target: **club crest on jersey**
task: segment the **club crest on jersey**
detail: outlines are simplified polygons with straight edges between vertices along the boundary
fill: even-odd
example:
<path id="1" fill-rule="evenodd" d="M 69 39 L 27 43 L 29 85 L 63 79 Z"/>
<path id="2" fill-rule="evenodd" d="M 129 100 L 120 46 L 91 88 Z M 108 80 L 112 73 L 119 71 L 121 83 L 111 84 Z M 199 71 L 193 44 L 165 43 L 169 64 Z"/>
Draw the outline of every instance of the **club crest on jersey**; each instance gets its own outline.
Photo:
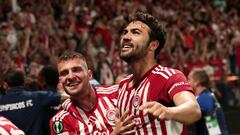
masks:
<path id="1" fill-rule="evenodd" d="M 55 121 L 53 124 L 52 128 L 53 128 L 54 133 L 58 134 L 61 133 L 62 133 L 64 127 L 62 121 Z"/>
<path id="2" fill-rule="evenodd" d="M 140 104 L 141 102 L 141 98 L 139 94 L 136 94 L 133 99 L 133 105 L 136 109 Z"/>
<path id="3" fill-rule="evenodd" d="M 106 117 L 109 122 L 109 124 L 114 125 L 115 116 L 116 114 L 116 110 L 113 108 L 111 108 L 107 110 L 106 113 Z"/>

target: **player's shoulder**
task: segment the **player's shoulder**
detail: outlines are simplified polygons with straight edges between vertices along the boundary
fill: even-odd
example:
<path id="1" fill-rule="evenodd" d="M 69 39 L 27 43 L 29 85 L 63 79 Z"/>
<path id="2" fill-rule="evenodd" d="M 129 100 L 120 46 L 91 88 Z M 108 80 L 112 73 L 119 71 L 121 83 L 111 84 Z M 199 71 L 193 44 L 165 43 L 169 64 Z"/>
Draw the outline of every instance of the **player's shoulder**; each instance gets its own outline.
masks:
<path id="1" fill-rule="evenodd" d="M 128 75 L 123 79 L 120 81 L 119 85 L 123 84 L 127 82 L 130 82 L 133 75 L 134 74 L 130 74 Z"/>
<path id="2" fill-rule="evenodd" d="M 77 121 L 76 118 L 72 115 L 66 110 L 62 109 L 58 111 L 51 119 L 49 125 L 51 129 L 51 132 L 55 134 L 61 134 L 59 133 L 63 134 L 64 131 L 68 131 L 69 126 L 74 125 L 78 122 Z"/>
<path id="3" fill-rule="evenodd" d="M 68 117 L 71 116 L 68 114 L 70 114 L 67 110 L 63 109 L 61 109 L 51 118 L 51 122 L 53 123 L 57 121 L 65 121 L 69 119 Z"/>
<path id="4" fill-rule="evenodd" d="M 70 98 L 69 98 L 65 100 L 60 106 L 57 112 L 52 118 L 53 121 L 62 119 L 69 114 L 69 109 L 71 106 L 72 102 Z"/>
<path id="5" fill-rule="evenodd" d="M 114 93 L 118 91 L 118 85 L 116 84 L 112 85 L 106 85 L 98 87 L 96 89 L 97 94 L 110 94 Z"/>
<path id="6" fill-rule="evenodd" d="M 0 116 L 0 122 L 5 121 L 10 121 L 8 119 L 3 116 Z"/>
<path id="7" fill-rule="evenodd" d="M 10 120 L 3 116 L 0 116 L 0 124 L 1 122 L 0 127 L 1 130 L 0 133 L 2 135 L 2 134 L 6 135 L 4 134 L 9 134 L 13 132 L 14 131 L 15 131 L 20 135 L 24 135 L 24 132 L 18 128 L 15 124 L 13 124 Z"/>
<path id="8" fill-rule="evenodd" d="M 153 75 L 160 76 L 166 79 L 170 79 L 168 78 L 172 77 L 176 75 L 180 75 L 178 74 L 183 75 L 183 74 L 180 70 L 164 66 L 160 65 L 157 65 L 156 67 L 152 69 L 151 74 Z"/>

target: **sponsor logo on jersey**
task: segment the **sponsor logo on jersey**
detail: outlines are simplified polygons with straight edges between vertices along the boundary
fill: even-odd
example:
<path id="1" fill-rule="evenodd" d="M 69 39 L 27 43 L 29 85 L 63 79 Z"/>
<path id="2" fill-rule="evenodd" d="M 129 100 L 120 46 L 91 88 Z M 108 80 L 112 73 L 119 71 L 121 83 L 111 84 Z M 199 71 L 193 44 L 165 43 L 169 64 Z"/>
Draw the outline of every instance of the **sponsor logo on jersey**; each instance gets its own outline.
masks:
<path id="1" fill-rule="evenodd" d="M 179 86 L 187 84 L 188 83 L 182 82 L 178 82 L 176 83 L 169 89 L 168 93 L 171 93 L 173 89 L 174 89 Z"/>
<path id="2" fill-rule="evenodd" d="M 62 121 L 55 121 L 53 124 L 52 128 L 53 128 L 54 133 L 58 134 L 61 133 L 62 133 L 64 127 Z"/>
<path id="3" fill-rule="evenodd" d="M 140 104 L 141 102 L 141 98 L 139 94 L 136 94 L 133 99 L 133 105 L 136 109 Z"/>

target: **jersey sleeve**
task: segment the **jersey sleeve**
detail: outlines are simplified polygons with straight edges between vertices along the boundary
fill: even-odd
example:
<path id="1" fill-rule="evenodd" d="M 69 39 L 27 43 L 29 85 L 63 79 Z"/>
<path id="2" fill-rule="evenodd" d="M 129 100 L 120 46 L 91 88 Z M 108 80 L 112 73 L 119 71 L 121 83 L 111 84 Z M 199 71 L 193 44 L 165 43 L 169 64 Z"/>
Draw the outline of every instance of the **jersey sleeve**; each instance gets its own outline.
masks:
<path id="1" fill-rule="evenodd" d="M 26 134 L 11 122 L 11 121 L 4 117 L 0 116 L 0 134 L 3 135 L 9 135 L 7 134 L 16 135 L 24 135 Z"/>
<path id="2" fill-rule="evenodd" d="M 119 85 L 112 85 L 110 86 L 105 86 L 99 87 L 96 89 L 97 93 L 101 95 L 106 96 L 110 99 L 115 100 L 117 100 L 118 96 L 118 91 Z"/>
<path id="3" fill-rule="evenodd" d="M 60 119 L 62 118 L 57 116 L 63 115 L 61 116 L 66 115 L 67 115 L 67 113 L 62 111 L 61 111 L 55 115 L 55 116 L 51 118 L 49 125 L 50 127 L 51 135 L 62 135 L 60 134 L 75 135 L 76 133 L 76 129 L 74 129 L 74 119 L 73 121 L 70 117 L 66 116 L 62 119 Z"/>
<path id="4" fill-rule="evenodd" d="M 188 82 L 185 76 L 182 72 L 178 71 L 179 72 L 171 77 L 170 78 L 167 82 L 166 87 L 165 87 L 171 99 L 173 99 L 173 96 L 177 93 L 183 91 L 189 91 L 193 93 L 193 89 L 192 88 Z"/>

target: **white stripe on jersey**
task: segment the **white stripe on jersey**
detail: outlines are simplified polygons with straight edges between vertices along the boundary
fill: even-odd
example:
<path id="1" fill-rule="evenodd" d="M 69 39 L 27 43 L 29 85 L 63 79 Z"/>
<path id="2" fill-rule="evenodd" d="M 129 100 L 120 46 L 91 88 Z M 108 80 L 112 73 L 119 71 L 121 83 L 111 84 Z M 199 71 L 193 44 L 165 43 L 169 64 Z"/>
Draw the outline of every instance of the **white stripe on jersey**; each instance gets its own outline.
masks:
<path id="1" fill-rule="evenodd" d="M 119 89 L 118 96 L 118 100 L 121 99 L 122 99 L 123 93 L 121 92 L 124 88 L 125 90 L 125 86 L 124 84 L 122 89 Z M 117 106 L 120 107 L 120 102 L 118 102 Z"/>
<path id="2" fill-rule="evenodd" d="M 128 91 L 126 91 L 120 94 L 120 98 L 119 98 L 122 102 L 122 104 L 120 105 L 121 104 L 117 105 L 120 107 L 121 106 L 126 106 L 126 102 L 128 93 Z M 124 112 L 124 107 L 122 107 L 120 108 L 120 112 Z M 125 87 L 122 89 L 126 89 L 126 85 Z M 120 101 L 119 103 L 121 103 Z M 128 107 L 128 109 L 129 109 L 129 108 Z"/>
<path id="3" fill-rule="evenodd" d="M 155 70 L 159 71 L 159 70 L 163 71 L 163 69 L 165 70 L 169 70 L 173 73 L 171 74 L 176 74 L 175 70 L 171 68 L 163 67 L 161 65 L 157 65 L 159 66 L 154 69 Z"/>
<path id="4" fill-rule="evenodd" d="M 141 129 L 138 129 L 140 133 L 140 135 L 144 135 L 144 131 L 143 128 L 139 128 Z"/>
<path id="5" fill-rule="evenodd" d="M 132 77 L 134 75 L 132 74 L 129 75 L 123 79 L 122 78 L 121 82 L 126 80 Z"/>
<path id="6" fill-rule="evenodd" d="M 128 98 L 127 96 L 123 97 L 125 98 L 125 102 L 128 101 L 129 101 L 127 104 L 125 103 L 126 110 L 129 110 L 131 106 L 130 104 L 130 100 L 126 100 L 129 99 L 133 99 L 134 95 L 135 95 L 135 91 L 133 90 L 132 90 Z"/>
<path id="7" fill-rule="evenodd" d="M 143 102 L 147 102 L 147 96 L 150 84 L 150 82 L 148 82 L 145 87 L 143 95 L 143 99 L 142 100 Z"/>
<path id="8" fill-rule="evenodd" d="M 166 68 L 164 68 L 163 71 L 164 71 L 170 76 L 172 76 L 172 72 L 171 74 L 170 71 Z"/>
<path id="9" fill-rule="evenodd" d="M 53 117 L 53 121 L 58 121 L 61 116 L 66 113 L 68 113 L 64 110 L 61 111 Z"/>
<path id="10" fill-rule="evenodd" d="M 9 135 L 9 134 L 6 130 L 1 127 L 0 126 L 0 131 L 1 135 Z"/>
<path id="11" fill-rule="evenodd" d="M 88 128 L 89 133 L 91 133 L 93 130 L 92 124 L 88 124 L 90 123 L 88 118 L 83 110 L 78 107 L 76 107 L 79 113 L 83 119 Z"/>
<path id="12" fill-rule="evenodd" d="M 65 101 L 62 105 L 63 108 L 67 110 L 68 110 L 69 106 L 72 104 L 70 99 L 69 99 L 65 100 Z"/>
<path id="13" fill-rule="evenodd" d="M 85 132 L 83 128 L 79 128 L 80 130 L 80 135 L 86 134 L 85 133 Z M 84 124 L 82 122 L 78 121 L 79 127 L 84 127 Z M 82 130 L 81 131 L 81 129 L 82 129 Z"/>
<path id="14" fill-rule="evenodd" d="M 157 132 L 157 135 L 162 135 L 162 130 L 161 125 L 159 120 L 155 119 L 154 122 Z"/>
<path id="15" fill-rule="evenodd" d="M 183 124 L 180 123 L 175 121 L 169 120 L 167 121 L 165 121 L 166 128 L 167 134 L 172 135 L 178 135 L 182 133 L 183 128 Z"/>
<path id="16" fill-rule="evenodd" d="M 0 121 L 6 121 L 7 119 L 3 117 L 0 117 Z"/>
<path id="17" fill-rule="evenodd" d="M 62 106 L 66 106 L 64 105 L 68 103 L 71 101 L 69 98 L 65 100 L 62 104 Z"/>
<path id="18" fill-rule="evenodd" d="M 149 123 L 149 124 L 147 124 L 146 126 L 148 134 L 148 135 L 152 135 L 152 133 L 151 124 L 148 122 L 150 122 L 150 120 L 147 114 L 145 117 L 144 115 L 144 121 Z"/>
<path id="19" fill-rule="evenodd" d="M 157 67 L 153 70 L 152 71 L 153 74 L 158 74 L 165 78 L 166 79 L 170 79 L 168 78 L 174 74 L 176 74 L 176 73 L 174 69 L 169 69 L 166 67 L 159 66 Z"/>
<path id="20" fill-rule="evenodd" d="M 64 110 L 61 111 L 56 115 L 53 117 L 53 121 L 56 121 L 64 119 L 62 118 L 65 117 L 66 114 L 69 114 L 69 112 L 67 112 Z M 64 109 L 68 109 L 71 104 L 72 104 L 70 99 L 66 99 L 62 105 L 62 106 Z"/>
<path id="21" fill-rule="evenodd" d="M 3 125 L 1 126 L 6 125 L 11 125 L 13 124 L 9 121 L 1 121 L 0 125 Z"/>
<path id="22" fill-rule="evenodd" d="M 103 98 L 106 103 L 108 107 L 109 105 L 109 108 L 115 108 L 108 98 L 107 97 L 103 97 Z M 117 101 L 116 99 L 115 101 Z M 116 105 L 116 104 L 115 103 L 115 105 Z M 101 108 L 102 108 L 102 107 L 101 106 Z"/>
<path id="23" fill-rule="evenodd" d="M 123 89 L 119 89 L 119 94 L 120 92 L 121 94 L 122 90 L 125 90 L 127 86 L 125 83 L 122 88 Z"/>
<path id="24" fill-rule="evenodd" d="M 165 79 L 169 79 L 169 77 L 163 73 L 162 72 L 152 71 L 153 74 L 158 74 L 165 78 Z"/>
<path id="25" fill-rule="evenodd" d="M 99 120 L 99 121 L 103 126 L 104 124 L 104 128 L 106 128 L 106 126 L 103 119 L 101 114 L 100 113 L 98 109 L 94 111 L 94 112 L 96 116 Z M 100 102 L 98 102 L 100 107 L 104 117 L 106 110 L 106 109 L 103 104 L 101 100 L 98 101 Z"/>
<path id="26" fill-rule="evenodd" d="M 72 102 L 71 102 L 67 104 L 66 109 L 69 110 L 70 105 L 71 107 Z"/>
<path id="27" fill-rule="evenodd" d="M 113 85 L 113 86 L 105 88 L 106 87 L 103 87 L 96 89 L 97 93 L 106 94 L 110 94 L 114 92 L 118 91 L 118 85 Z"/>
<path id="28" fill-rule="evenodd" d="M 143 103 L 147 102 L 147 96 L 150 84 L 150 82 L 149 82 L 144 86 L 146 87 L 141 86 L 144 88 L 143 98 L 142 101 Z M 152 134 L 151 124 L 148 124 L 146 127 L 149 134 Z M 145 117 L 144 115 L 144 118 L 145 122 L 149 122 L 150 120 L 147 114 Z"/>
<path id="29" fill-rule="evenodd" d="M 116 104 L 117 106 L 117 99 L 112 99 L 112 100 L 115 106 Z"/>
<path id="30" fill-rule="evenodd" d="M 170 69 L 170 72 L 171 70 L 173 74 L 176 74 L 176 71 L 174 69 Z"/>
<path id="31" fill-rule="evenodd" d="M 96 116 L 98 120 L 94 121 L 97 123 L 99 122 L 99 129 L 102 130 L 102 126 L 100 125 L 103 125 L 106 130 L 106 124 L 105 126 L 104 121 L 101 114 L 100 113 L 98 109 L 94 111 L 94 113 Z"/>
<path id="32" fill-rule="evenodd" d="M 166 68 L 168 67 L 160 67 L 160 70 L 159 67 L 157 67 L 153 70 L 157 70 L 159 72 L 160 71 L 164 71 L 170 76 L 172 76 L 172 72 L 171 74 L 170 71 Z"/>
<path id="33" fill-rule="evenodd" d="M 70 114 L 69 113 L 68 111 L 67 113 L 64 113 L 60 118 L 60 122 L 63 118 L 64 119 L 65 116 Z"/>

